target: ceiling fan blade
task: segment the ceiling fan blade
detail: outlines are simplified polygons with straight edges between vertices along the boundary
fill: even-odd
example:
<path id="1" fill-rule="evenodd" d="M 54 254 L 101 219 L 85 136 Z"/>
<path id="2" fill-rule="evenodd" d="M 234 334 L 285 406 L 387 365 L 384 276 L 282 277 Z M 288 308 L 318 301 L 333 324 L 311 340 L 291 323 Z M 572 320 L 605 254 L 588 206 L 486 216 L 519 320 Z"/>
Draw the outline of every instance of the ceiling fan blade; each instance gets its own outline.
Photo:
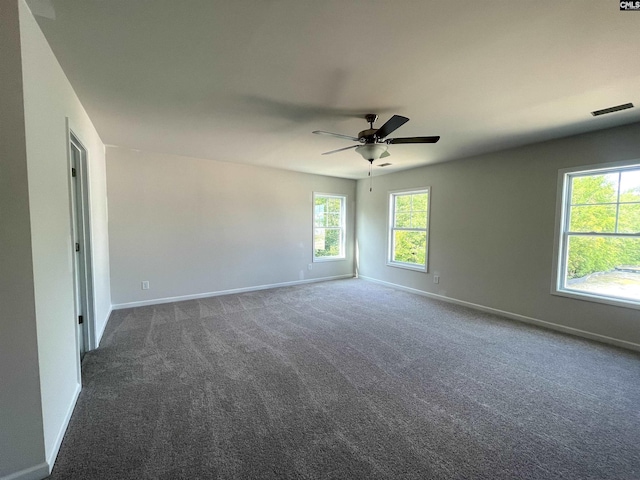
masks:
<path id="1" fill-rule="evenodd" d="M 380 139 L 384 138 L 401 126 L 410 120 L 406 117 L 401 116 L 397 115 L 394 115 L 384 124 L 380 127 L 376 133 L 376 136 Z"/>
<path id="2" fill-rule="evenodd" d="M 356 137 L 328 132 L 324 131 L 314 131 L 311 133 L 322 135 L 326 135 L 335 137 L 342 138 L 354 141 L 358 141 L 360 140 Z"/>
<path id="3" fill-rule="evenodd" d="M 322 155 L 327 155 L 350 149 L 355 148 L 356 148 L 361 145 L 355 145 L 347 147 L 346 147 L 330 151 L 322 153 Z"/>
<path id="4" fill-rule="evenodd" d="M 440 136 L 428 136 L 426 137 L 415 137 L 395 138 L 387 139 L 384 143 L 391 144 L 411 144 L 432 143 L 436 143 L 440 138 Z"/>
<path id="5" fill-rule="evenodd" d="M 386 151 L 381 154 L 380 158 L 385 158 L 390 156 L 390 153 L 387 151 Z"/>

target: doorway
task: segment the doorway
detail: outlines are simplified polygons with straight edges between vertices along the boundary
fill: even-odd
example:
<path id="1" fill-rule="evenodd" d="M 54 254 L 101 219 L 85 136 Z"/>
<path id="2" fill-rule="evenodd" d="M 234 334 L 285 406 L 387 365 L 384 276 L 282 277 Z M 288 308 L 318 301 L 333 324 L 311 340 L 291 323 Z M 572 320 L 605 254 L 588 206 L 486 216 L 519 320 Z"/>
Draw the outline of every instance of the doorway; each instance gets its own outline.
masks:
<path id="1" fill-rule="evenodd" d="M 87 151 L 75 135 L 70 130 L 69 135 L 71 202 L 71 214 L 72 218 L 74 283 L 78 353 L 81 361 L 86 352 L 93 348 L 93 300 L 91 256 L 90 214 L 89 201 L 87 156 Z"/>

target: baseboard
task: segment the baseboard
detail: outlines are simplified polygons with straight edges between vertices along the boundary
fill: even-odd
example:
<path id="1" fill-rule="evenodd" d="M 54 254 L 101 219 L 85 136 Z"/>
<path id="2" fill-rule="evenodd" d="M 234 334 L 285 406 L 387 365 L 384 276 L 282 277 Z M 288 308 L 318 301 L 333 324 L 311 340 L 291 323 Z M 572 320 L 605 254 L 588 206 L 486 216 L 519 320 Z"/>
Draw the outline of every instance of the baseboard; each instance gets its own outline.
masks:
<path id="1" fill-rule="evenodd" d="M 27 468 L 11 474 L 7 476 L 0 477 L 0 480 L 41 480 L 49 476 L 50 472 L 49 466 L 45 461 L 43 463 Z"/>
<path id="2" fill-rule="evenodd" d="M 502 310 L 428 292 L 388 282 L 365 276 L 359 275 L 358 278 L 382 285 L 450 303 L 468 307 L 473 309 L 497 315 L 518 321 L 565 333 L 635 351 L 640 351 L 640 344 L 622 340 L 586 331 L 530 317 Z"/>
<path id="3" fill-rule="evenodd" d="M 354 274 L 346 274 L 335 276 L 327 277 L 270 284 L 247 287 L 196 294 L 162 298 L 118 304 L 112 305 L 112 309 L 115 310 L 168 303 L 205 298 L 210 297 L 249 292 L 275 288 L 328 281 L 349 278 L 353 278 Z"/>
<path id="4" fill-rule="evenodd" d="M 75 391 L 64 418 L 63 423 L 59 431 L 53 446 L 52 450 L 48 456 L 47 461 L 49 468 L 47 475 L 51 473 L 60 448 L 65 435 L 74 410 L 80 393 L 82 388 L 81 384 L 77 384 Z"/>

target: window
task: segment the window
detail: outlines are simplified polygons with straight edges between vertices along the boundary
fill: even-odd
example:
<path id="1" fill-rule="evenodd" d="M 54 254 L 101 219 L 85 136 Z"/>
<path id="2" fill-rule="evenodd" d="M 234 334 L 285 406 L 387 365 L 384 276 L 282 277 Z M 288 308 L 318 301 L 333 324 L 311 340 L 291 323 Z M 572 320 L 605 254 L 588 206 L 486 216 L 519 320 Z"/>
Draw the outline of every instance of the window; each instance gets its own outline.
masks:
<path id="1" fill-rule="evenodd" d="M 389 253 L 388 264 L 405 268 L 427 271 L 429 208 L 430 203 L 429 199 L 430 187 L 417 190 L 390 193 L 389 201 L 390 217 L 389 240 Z"/>
<path id="2" fill-rule="evenodd" d="M 557 278 L 553 293 L 608 303 L 640 307 L 640 163 L 623 167 L 578 171 L 561 171 L 561 206 L 558 241 L 558 257 L 556 262 Z"/>
<path id="3" fill-rule="evenodd" d="M 345 258 L 345 218 L 346 196 L 337 195 L 314 193 L 314 232 L 313 243 L 314 261 L 321 261 L 343 259 Z"/>

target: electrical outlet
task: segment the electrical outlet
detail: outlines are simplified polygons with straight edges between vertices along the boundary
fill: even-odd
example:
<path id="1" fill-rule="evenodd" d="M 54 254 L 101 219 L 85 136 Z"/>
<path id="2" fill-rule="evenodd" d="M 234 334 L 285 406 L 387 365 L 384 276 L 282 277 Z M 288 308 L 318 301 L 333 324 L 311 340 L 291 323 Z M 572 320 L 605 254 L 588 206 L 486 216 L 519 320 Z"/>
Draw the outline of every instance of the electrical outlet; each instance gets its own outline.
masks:
<path id="1" fill-rule="evenodd" d="M 308 265 L 308 270 L 311 271 L 313 267 L 313 265 L 314 264 L 310 263 Z"/>
<path id="2" fill-rule="evenodd" d="M 141 286 L 142 290 L 148 290 L 150 287 L 149 281 L 142 281 Z"/>
<path id="3" fill-rule="evenodd" d="M 434 275 L 433 280 L 434 284 L 439 284 L 440 276 L 438 275 Z"/>

